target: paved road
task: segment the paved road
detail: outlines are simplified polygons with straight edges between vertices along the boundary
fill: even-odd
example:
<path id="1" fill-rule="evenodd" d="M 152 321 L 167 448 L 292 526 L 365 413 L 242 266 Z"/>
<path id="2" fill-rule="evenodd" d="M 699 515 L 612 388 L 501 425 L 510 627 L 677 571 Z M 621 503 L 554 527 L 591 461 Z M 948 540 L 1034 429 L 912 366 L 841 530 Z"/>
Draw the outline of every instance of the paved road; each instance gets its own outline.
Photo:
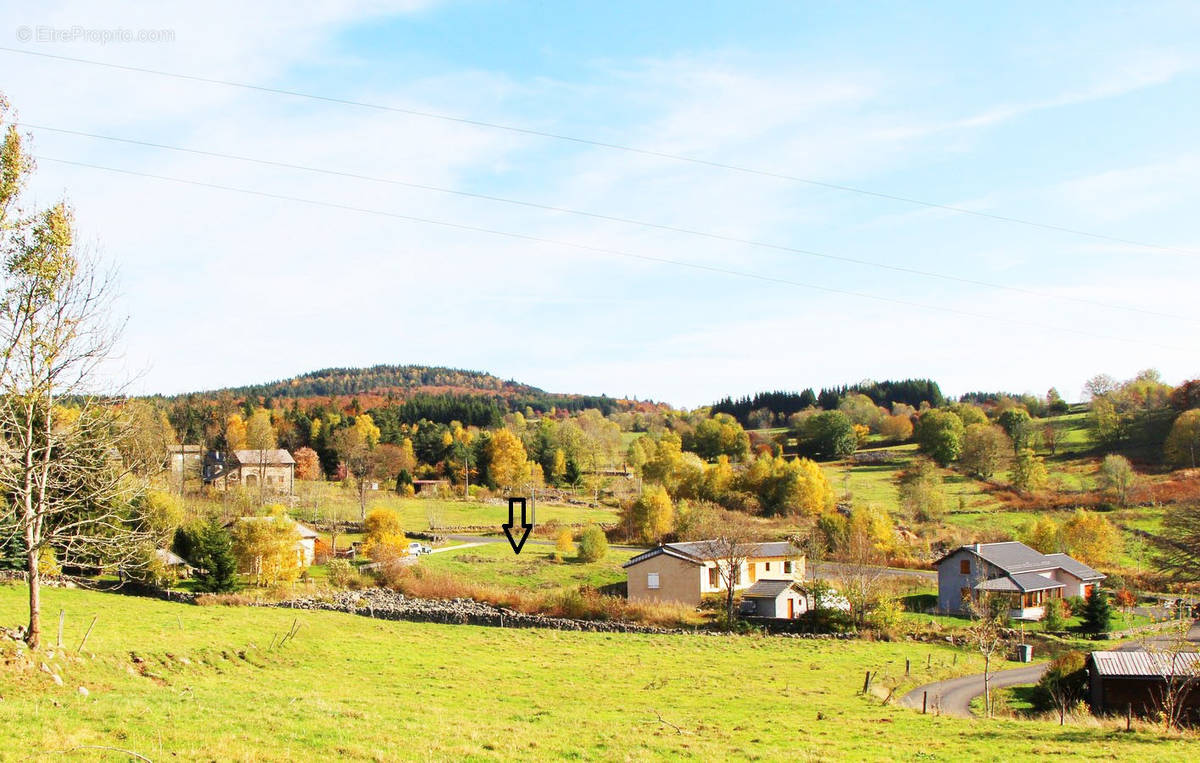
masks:
<path id="1" fill-rule="evenodd" d="M 969 708 L 970 701 L 984 692 L 983 674 L 977 674 L 923 685 L 903 696 L 899 701 L 902 706 L 921 709 L 924 693 L 928 691 L 928 702 L 930 709 L 939 705 L 941 714 L 967 717 L 971 715 Z M 1047 668 L 1048 662 L 1009 670 L 998 671 L 991 674 L 990 681 L 992 690 L 1000 688 L 1036 683 Z"/>
<path id="2" fill-rule="evenodd" d="M 940 701 L 941 713 L 949 715 L 970 716 L 969 706 L 970 701 L 984 692 L 984 683 L 982 673 L 944 681 L 931 683 L 919 687 L 900 698 L 900 705 L 917 709 L 921 708 L 924 693 L 928 692 L 929 707 L 935 707 Z M 1047 663 L 992 673 L 990 684 L 993 689 L 1036 683 L 1048 667 Z M 1153 645 L 1164 645 L 1173 638 L 1173 633 L 1154 635 L 1116 647 L 1115 651 L 1139 651 Z M 1187 640 L 1200 645 L 1200 620 L 1195 620 L 1187 633 Z"/>

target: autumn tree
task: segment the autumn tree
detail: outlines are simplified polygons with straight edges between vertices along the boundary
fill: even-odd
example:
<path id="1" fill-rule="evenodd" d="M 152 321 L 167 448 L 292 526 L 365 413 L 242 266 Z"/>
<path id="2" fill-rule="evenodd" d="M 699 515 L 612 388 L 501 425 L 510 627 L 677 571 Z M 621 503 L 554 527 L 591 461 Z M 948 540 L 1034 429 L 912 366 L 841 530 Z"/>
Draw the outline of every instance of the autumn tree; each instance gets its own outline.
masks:
<path id="1" fill-rule="evenodd" d="M 855 621 L 860 626 L 865 624 L 867 614 L 877 601 L 882 587 L 887 577 L 887 566 L 889 553 L 894 547 L 894 528 L 885 511 L 864 506 L 856 509 L 846 527 L 840 554 L 840 574 L 844 592 L 850 604 Z"/>
<path id="2" fill-rule="evenodd" d="M 959 461 L 961 467 L 971 474 L 983 480 L 989 480 L 1001 469 L 1008 458 L 1011 445 L 1009 438 L 1000 427 L 986 423 L 974 423 L 967 427 L 964 433 L 962 452 Z"/>
<path id="3" fill-rule="evenodd" d="M 520 439 L 508 429 L 500 429 L 492 433 L 485 447 L 487 462 L 487 475 L 490 485 L 507 493 L 524 486 L 530 480 L 530 469 L 525 448 Z"/>
<path id="4" fill-rule="evenodd" d="M 1021 408 L 1012 408 L 1001 413 L 997 418 L 997 422 L 1011 441 L 1014 455 L 1022 449 L 1030 447 L 1034 429 L 1032 419 L 1028 411 Z"/>
<path id="5" fill-rule="evenodd" d="M 756 496 L 765 514 L 815 515 L 833 509 L 835 502 L 834 492 L 823 470 L 814 462 L 808 459 L 796 459 L 789 461 L 780 456 L 771 456 L 763 454 L 751 463 L 740 479 L 743 489 Z"/>
<path id="6" fill-rule="evenodd" d="M 1082 652 L 1072 650 L 1061 654 L 1053 659 L 1038 683 L 1038 690 L 1059 713 L 1060 726 L 1064 725 L 1067 712 L 1084 697 L 1087 686 L 1086 657 Z"/>
<path id="7" fill-rule="evenodd" d="M 374 508 L 366 516 L 364 522 L 364 552 L 375 562 L 391 562 L 407 553 L 407 545 L 401 518 L 396 511 L 386 508 Z"/>
<path id="8" fill-rule="evenodd" d="M 112 355 L 118 331 L 110 322 L 113 282 L 94 259 L 77 251 L 72 214 L 65 201 L 31 214 L 23 210 L 20 197 L 34 165 L 14 124 L 6 125 L 0 150 L 0 248 L 4 256 L 0 302 L 0 490 L 0 546 L 17 546 L 25 559 L 29 618 L 24 640 L 33 649 L 41 642 L 41 558 L 52 553 L 60 562 L 123 568 L 136 563 L 151 535 L 141 524 L 136 499 L 142 487 L 124 463 L 116 463 L 109 455 L 120 448 L 128 432 L 114 401 L 96 393 L 102 364 Z M 5 120 L 9 105 L 0 97 L 0 124 Z"/>
<path id="9" fill-rule="evenodd" d="M 904 442 L 911 438 L 913 433 L 913 428 L 911 417 L 906 415 L 891 415 L 884 418 L 880 425 L 880 433 L 887 438 L 899 442 Z"/>
<path id="10" fill-rule="evenodd" d="M 339 458 L 357 481 L 360 507 L 360 517 L 365 520 L 366 516 L 366 494 L 376 466 L 374 452 L 382 433 L 369 414 L 356 415 L 353 425 L 335 430 L 332 439 L 332 445 Z"/>
<path id="11" fill-rule="evenodd" d="M 1013 460 L 1009 473 L 1009 480 L 1014 489 L 1028 493 L 1036 492 L 1044 488 L 1048 482 L 1048 474 L 1042 458 L 1036 455 L 1032 449 L 1024 448 L 1019 451 Z"/>
<path id="12" fill-rule="evenodd" d="M 1191 409 L 1180 414 L 1176 419 L 1171 428 L 1164 446 L 1164 452 L 1167 462 L 1178 467 L 1197 468 L 1200 464 L 1200 409 Z"/>
<path id="13" fill-rule="evenodd" d="M 898 481 L 898 491 L 900 503 L 908 513 L 919 521 L 936 521 L 944 516 L 946 509 L 946 498 L 941 477 L 933 463 L 929 459 L 918 458 L 905 470 L 900 473 Z"/>
<path id="14" fill-rule="evenodd" d="M 224 432 L 226 446 L 230 451 L 243 450 L 247 448 L 246 437 L 246 423 L 239 413 L 234 413 L 229 415 L 226 421 Z"/>
<path id="15" fill-rule="evenodd" d="M 674 530 L 674 507 L 666 490 L 660 485 L 647 486 L 640 497 L 626 507 L 624 511 L 624 523 L 630 536 L 648 544 L 657 543 Z"/>
<path id="16" fill-rule="evenodd" d="M 964 431 L 962 420 L 952 412 L 936 409 L 925 412 L 919 419 L 915 431 L 915 437 L 921 450 L 932 458 L 942 467 L 958 459 L 962 451 Z"/>
<path id="17" fill-rule="evenodd" d="M 698 556 L 713 561 L 725 593 L 725 626 L 732 628 L 735 621 L 735 590 L 742 582 L 742 574 L 747 560 L 754 550 L 758 532 L 749 518 L 738 512 L 699 509 L 701 516 L 696 519 L 695 530 L 701 537 L 696 543 Z"/>
<path id="18" fill-rule="evenodd" d="M 165 413 L 149 401 L 141 400 L 130 400 L 120 407 L 119 415 L 122 427 L 128 434 L 120 440 L 119 451 L 125 463 L 131 465 L 132 470 L 140 474 L 155 475 L 162 471 L 176 442 L 176 435 Z"/>
<path id="19" fill-rule="evenodd" d="M 1117 454 L 1109 454 L 1104 459 L 1099 470 L 1100 485 L 1115 495 L 1118 505 L 1123 506 L 1127 504 L 1129 491 L 1135 486 L 1137 476 L 1129 459 Z"/>
<path id="20" fill-rule="evenodd" d="M 994 710 L 991 683 L 992 662 L 996 655 L 1006 649 L 1007 611 L 1008 606 L 1003 598 L 988 591 L 977 591 L 965 601 L 972 620 L 967 628 L 968 638 L 984 659 L 984 699 L 985 715 L 990 718 Z"/>
<path id="21" fill-rule="evenodd" d="M 603 530 L 598 525 L 589 525 L 581 535 L 578 546 L 579 556 L 582 561 L 590 563 L 600 561 L 606 557 L 609 548 L 607 538 Z"/>
<path id="22" fill-rule="evenodd" d="M 1062 524 L 1062 535 L 1064 543 L 1071 555 L 1092 566 L 1108 565 L 1114 562 L 1121 547 L 1121 536 L 1115 525 L 1103 515 L 1080 509 Z"/>
<path id="23" fill-rule="evenodd" d="M 258 477 L 260 501 L 265 498 L 266 468 L 270 451 L 276 448 L 277 442 L 277 435 L 271 419 L 270 412 L 263 408 L 257 408 L 253 412 L 245 427 L 245 441 L 247 449 L 253 451 L 254 457 L 259 466 Z"/>
<path id="24" fill-rule="evenodd" d="M 319 480 L 323 477 L 319 457 L 314 449 L 307 447 L 301 447 L 293 454 L 296 462 L 296 480 L 314 481 Z"/>
<path id="25" fill-rule="evenodd" d="M 683 447 L 695 453 L 703 459 L 713 460 L 722 455 L 726 456 L 734 460 L 743 460 L 749 452 L 749 438 L 742 426 L 733 416 L 725 413 L 719 413 L 711 418 L 701 421 L 683 441 Z"/>
<path id="26" fill-rule="evenodd" d="M 1028 520 L 1020 529 L 1018 533 L 1019 540 L 1042 554 L 1058 553 L 1064 551 L 1064 544 L 1061 525 L 1051 517 L 1042 515 Z"/>
<path id="27" fill-rule="evenodd" d="M 251 576 L 257 585 L 268 586 L 291 582 L 297 579 L 301 571 L 301 560 L 297 545 L 301 539 L 294 522 L 280 511 L 269 516 L 241 518 L 235 523 L 231 534 L 234 553 L 238 561 L 240 571 Z"/>

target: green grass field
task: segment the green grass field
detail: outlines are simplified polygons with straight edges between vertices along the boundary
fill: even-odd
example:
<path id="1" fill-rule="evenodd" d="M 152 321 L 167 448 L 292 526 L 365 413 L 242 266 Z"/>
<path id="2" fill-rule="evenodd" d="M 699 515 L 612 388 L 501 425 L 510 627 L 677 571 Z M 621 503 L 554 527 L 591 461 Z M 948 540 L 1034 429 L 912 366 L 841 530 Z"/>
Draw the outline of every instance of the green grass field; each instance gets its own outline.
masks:
<path id="1" fill-rule="evenodd" d="M 462 580 L 523 588 L 542 589 L 585 586 L 599 587 L 625 581 L 625 572 L 621 567 L 635 552 L 611 549 L 605 559 L 592 563 L 585 563 L 570 555 L 561 563 L 554 562 L 554 546 L 527 544 L 519 556 L 514 554 L 507 543 L 490 543 L 423 556 L 418 564 L 428 569 L 447 572 Z"/>
<path id="2" fill-rule="evenodd" d="M 507 521 L 507 503 L 447 498 L 404 498 L 389 491 L 371 491 L 367 497 L 367 511 L 376 508 L 388 508 L 399 512 L 405 529 L 409 531 L 429 531 L 431 522 L 443 526 L 494 525 L 498 533 L 501 523 Z M 338 483 L 304 483 L 297 486 L 297 503 L 291 515 L 300 521 L 337 518 L 343 521 L 357 521 L 361 513 L 357 493 L 344 489 Z M 594 508 L 581 505 L 556 504 L 539 502 L 536 507 L 537 523 L 555 521 L 566 524 L 611 523 L 617 520 L 616 510 L 608 507 Z M 193 513 L 202 514 L 207 510 L 223 508 L 220 500 L 194 497 L 188 500 Z"/>
<path id="3" fill-rule="evenodd" d="M 47 590 L 48 621 L 65 609 L 67 650 L 21 657 L 15 641 L 0 644 L 0 759 L 38 758 L 70 749 L 83 759 L 123 759 L 129 756 L 93 748 L 104 747 L 136 752 L 153 760 L 491 759 L 848 759 L 1019 760 L 1052 755 L 1059 759 L 1195 760 L 1200 750 L 1195 736 L 1162 741 L 1152 734 L 1093 727 L 938 717 L 883 704 L 881 694 L 949 675 L 955 653 L 958 671 L 977 670 L 979 659 L 947 647 L 920 644 L 714 636 L 633 636 L 388 622 L 335 613 L 180 605 L 76 590 Z M 4 584 L 0 589 L 0 622 L 16 623 L 24 617 L 22 588 Z M 863 672 L 877 669 L 876 696 L 859 696 Z M 73 652 L 94 614 L 100 617 L 82 658 Z M 297 637 L 282 648 L 267 647 L 298 620 Z M 37 666 L 43 662 L 64 679 L 59 687 Z M 919 668 L 903 679 L 906 656 Z"/>

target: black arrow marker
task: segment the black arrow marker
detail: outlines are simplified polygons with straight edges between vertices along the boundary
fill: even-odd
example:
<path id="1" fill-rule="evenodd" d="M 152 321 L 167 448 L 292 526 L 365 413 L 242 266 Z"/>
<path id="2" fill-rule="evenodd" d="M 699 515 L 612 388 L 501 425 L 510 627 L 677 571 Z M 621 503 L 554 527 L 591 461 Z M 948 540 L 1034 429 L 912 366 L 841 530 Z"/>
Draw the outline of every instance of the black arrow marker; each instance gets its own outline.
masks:
<path id="1" fill-rule="evenodd" d="M 520 553 L 534 525 L 527 521 L 526 508 L 526 499 L 522 497 L 509 497 L 509 515 L 508 522 L 502 525 L 505 534 L 516 555 Z M 515 525 L 514 512 L 516 503 L 520 503 L 521 513 L 521 525 L 523 532 L 518 543 L 514 537 L 512 531 Z"/>

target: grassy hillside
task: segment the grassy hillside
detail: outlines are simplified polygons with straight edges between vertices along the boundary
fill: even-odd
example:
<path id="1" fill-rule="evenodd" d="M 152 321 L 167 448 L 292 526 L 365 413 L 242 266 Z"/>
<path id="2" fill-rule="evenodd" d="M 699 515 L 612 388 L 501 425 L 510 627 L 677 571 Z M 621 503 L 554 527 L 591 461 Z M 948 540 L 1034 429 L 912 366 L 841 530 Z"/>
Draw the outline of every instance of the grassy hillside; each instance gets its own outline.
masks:
<path id="1" fill-rule="evenodd" d="M 625 581 L 626 577 L 621 565 L 633 556 L 635 552 L 612 549 L 604 560 L 587 564 L 569 555 L 561 564 L 553 560 L 554 547 L 542 545 L 526 545 L 519 556 L 514 554 L 507 543 L 491 543 L 441 552 L 420 558 L 421 566 L 437 571 L 449 573 L 460 579 L 474 582 L 535 589 L 586 586 L 598 587 Z"/>
<path id="2" fill-rule="evenodd" d="M 975 721 L 925 716 L 857 695 L 864 669 L 878 669 L 877 686 L 901 688 L 950 673 L 953 652 L 946 647 L 911 644 L 788 640 L 711 636 L 626 636 L 384 622 L 344 614 L 179 605 L 89 592 L 52 590 L 46 594 L 47 612 L 66 610 L 68 653 L 17 656 L 20 648 L 9 640 L 0 645 L 0 758 L 22 758 L 91 745 L 131 750 L 156 760 L 402 759 L 666 758 L 859 759 L 897 758 L 1006 760 L 1038 757 L 1195 760 L 1200 744 L 1192 738 L 1163 742 L 1148 733 L 1123 734 L 1109 728 L 1067 727 L 1016 721 Z M 16 586 L 0 586 L 0 623 L 21 620 L 23 592 Z M 301 623 L 296 638 L 281 649 L 268 650 L 273 638 L 287 631 L 295 618 Z M 100 617 L 82 658 L 72 651 L 93 615 Z M 979 660 L 959 652 L 955 670 L 974 670 Z M 902 684 L 904 657 L 912 657 L 918 670 Z M 62 687 L 37 667 L 42 662 L 63 677 Z M 933 671 L 924 670 L 925 655 L 933 654 Z M 100 759 L 102 751 L 84 749 L 82 754 Z"/>

